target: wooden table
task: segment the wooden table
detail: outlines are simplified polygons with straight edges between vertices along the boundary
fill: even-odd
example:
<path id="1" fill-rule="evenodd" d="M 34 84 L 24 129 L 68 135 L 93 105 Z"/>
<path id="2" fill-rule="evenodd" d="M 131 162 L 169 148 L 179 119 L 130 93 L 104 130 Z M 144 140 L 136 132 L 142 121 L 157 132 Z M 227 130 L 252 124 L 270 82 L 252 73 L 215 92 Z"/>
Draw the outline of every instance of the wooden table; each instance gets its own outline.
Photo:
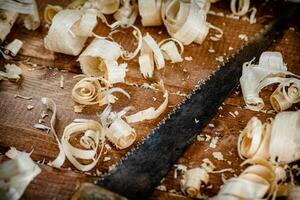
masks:
<path id="1" fill-rule="evenodd" d="M 185 47 L 183 57 L 192 56 L 193 60 L 175 64 L 167 62 L 167 66 L 162 70 L 156 70 L 153 79 L 145 80 L 140 74 L 136 58 L 128 63 L 129 69 L 126 78 L 126 83 L 134 83 L 139 86 L 132 86 L 124 84 L 115 84 L 130 93 L 131 99 L 118 95 L 119 100 L 113 106 L 113 110 L 117 111 L 128 105 L 133 105 L 136 109 L 131 113 L 153 106 L 157 107 L 163 100 L 162 93 L 141 87 L 142 83 L 152 83 L 162 79 L 170 95 L 168 108 L 158 119 L 132 124 L 137 133 L 137 140 L 133 146 L 124 150 L 118 150 L 114 147 L 105 155 L 112 159 L 103 163 L 104 155 L 95 168 L 89 173 L 78 172 L 67 160 L 61 170 L 50 167 L 46 163 L 54 159 L 58 153 L 58 147 L 53 135 L 33 128 L 40 118 L 40 114 L 45 108 L 40 101 L 41 97 L 50 97 L 56 102 L 58 109 L 57 134 L 61 136 L 65 126 L 72 122 L 76 118 L 97 119 L 96 113 L 101 112 L 105 107 L 94 107 L 86 109 L 80 114 L 74 113 L 71 92 L 74 85 L 78 80 L 72 77 L 81 71 L 75 57 L 52 52 L 43 47 L 43 39 L 49 30 L 43 25 L 34 32 L 28 31 L 20 25 L 15 26 L 6 41 L 11 41 L 15 38 L 22 40 L 24 45 L 18 56 L 12 61 L 0 60 L 1 68 L 8 62 L 16 63 L 23 69 L 23 79 L 17 83 L 6 81 L 0 82 L 0 149 L 3 154 L 12 146 L 28 152 L 34 150 L 31 157 L 38 162 L 42 172 L 30 184 L 23 195 L 23 199 L 68 199 L 81 182 L 92 182 L 96 180 L 96 169 L 104 173 L 132 148 L 136 147 L 155 126 L 184 99 L 185 95 L 179 95 L 174 93 L 187 94 L 192 91 L 195 85 L 204 81 L 220 64 L 215 57 L 222 56 L 226 59 L 247 42 L 238 38 L 239 34 L 246 34 L 250 40 L 263 29 L 265 22 L 270 20 L 269 15 L 273 11 L 263 12 L 263 10 L 269 10 L 267 5 L 259 7 L 257 17 L 258 23 L 250 25 L 247 21 L 212 15 L 208 15 L 208 21 L 224 30 L 224 36 L 218 43 L 208 39 L 215 31 L 210 31 L 209 35 L 202 45 L 192 44 Z M 196 141 L 187 149 L 178 162 L 190 168 L 200 166 L 204 158 L 209 158 L 215 165 L 217 170 L 228 168 L 234 169 L 234 173 L 223 173 L 226 178 L 239 174 L 241 161 L 238 157 L 236 147 L 238 135 L 252 116 L 256 116 L 263 121 L 270 117 L 274 117 L 274 113 L 255 112 L 244 109 L 243 97 L 238 87 L 226 100 L 210 123 L 215 127 L 207 126 L 199 135 L 209 135 L 213 137 L 219 135 L 220 139 L 215 149 L 209 147 L 210 142 Z M 279 51 L 283 54 L 284 60 L 291 72 L 300 74 L 299 64 L 300 60 L 300 33 L 298 24 L 286 31 L 283 37 L 273 44 L 270 50 Z M 168 191 L 155 190 L 150 199 L 189 199 L 180 192 L 180 184 L 181 174 L 174 180 L 174 169 L 171 169 L 162 182 Z M 214 196 L 222 185 L 221 174 L 210 174 L 210 184 L 202 189 L 203 195 Z M 146 28 L 141 27 L 139 17 L 137 23 L 144 35 L 147 31 L 158 41 L 169 37 L 164 27 Z M 132 31 L 128 29 L 115 36 L 115 40 L 130 50 L 134 48 L 134 37 L 128 37 Z M 225 15 L 230 14 L 228 2 L 221 2 L 212 5 L 212 11 L 221 12 Z M 69 4 L 67 0 L 59 1 L 42 0 L 38 1 L 41 17 L 46 3 L 65 5 Z M 267 98 L 274 88 L 269 87 L 261 93 L 266 103 L 265 111 L 272 110 Z M 105 35 L 110 31 L 101 22 L 94 31 L 100 35 Z M 218 161 L 212 156 L 212 152 L 221 151 L 226 161 Z M 34 97 L 31 101 L 15 98 L 15 94 Z M 61 74 L 65 80 L 63 89 L 59 87 Z M 35 107 L 31 110 L 27 109 L 28 104 Z M 213 48 L 215 52 L 209 53 L 208 48 Z M 0 155 L 0 161 L 7 159 L 2 155 Z M 50 117 L 46 117 L 46 124 L 49 124 Z M 229 113 L 236 113 L 235 118 Z"/>

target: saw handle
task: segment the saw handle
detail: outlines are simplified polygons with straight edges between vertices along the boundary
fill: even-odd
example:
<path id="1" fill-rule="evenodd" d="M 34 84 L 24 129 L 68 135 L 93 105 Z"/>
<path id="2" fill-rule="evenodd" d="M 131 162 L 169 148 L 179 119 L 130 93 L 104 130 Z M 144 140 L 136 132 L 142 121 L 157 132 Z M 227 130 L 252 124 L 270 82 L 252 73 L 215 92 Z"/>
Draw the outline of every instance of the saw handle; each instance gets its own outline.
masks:
<path id="1" fill-rule="evenodd" d="M 82 183 L 78 189 L 77 189 L 73 195 L 72 194 L 71 200 L 126 200 L 128 199 L 116 193 L 110 191 L 102 187 L 94 185 L 95 184 L 89 183 Z"/>

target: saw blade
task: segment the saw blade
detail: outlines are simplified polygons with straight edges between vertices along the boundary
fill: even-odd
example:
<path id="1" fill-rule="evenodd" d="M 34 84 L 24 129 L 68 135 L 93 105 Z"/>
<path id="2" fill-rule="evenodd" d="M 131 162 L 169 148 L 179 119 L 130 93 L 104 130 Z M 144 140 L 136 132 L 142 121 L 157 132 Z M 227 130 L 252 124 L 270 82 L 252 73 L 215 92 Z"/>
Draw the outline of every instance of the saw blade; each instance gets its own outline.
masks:
<path id="1" fill-rule="evenodd" d="M 196 137 L 214 115 L 224 100 L 239 83 L 239 79 L 242 73 L 242 67 L 243 63 L 251 60 L 255 57 L 258 58 L 262 52 L 266 50 L 281 34 L 285 26 L 287 21 L 297 10 L 297 6 L 293 6 L 286 11 L 284 15 L 271 22 L 263 33 L 254 40 L 243 47 L 218 68 L 204 83 L 196 87 L 192 94 L 161 122 L 137 148 L 133 150 L 123 159 L 108 173 L 98 180 L 97 184 L 118 193 L 131 199 L 146 199 L 152 192 L 154 187 L 158 185 L 160 181 L 181 155 L 185 149 Z"/>

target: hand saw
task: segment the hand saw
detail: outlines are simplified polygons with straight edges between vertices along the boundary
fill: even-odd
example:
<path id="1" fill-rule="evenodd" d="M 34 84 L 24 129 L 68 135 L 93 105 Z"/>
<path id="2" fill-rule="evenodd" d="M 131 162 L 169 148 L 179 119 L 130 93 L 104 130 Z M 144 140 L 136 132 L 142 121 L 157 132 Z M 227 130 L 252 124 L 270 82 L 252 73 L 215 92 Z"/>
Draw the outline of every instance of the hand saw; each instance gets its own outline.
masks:
<path id="1" fill-rule="evenodd" d="M 102 177 L 97 183 L 100 187 L 93 186 L 88 184 L 83 184 L 77 192 L 73 195 L 72 199 L 125 199 L 124 197 L 131 199 L 147 199 L 155 187 L 166 174 L 183 152 L 187 146 L 191 143 L 210 120 L 219 107 L 225 99 L 238 84 L 242 71 L 242 67 L 243 63 L 251 60 L 255 57 L 259 57 L 261 53 L 267 49 L 281 34 L 284 30 L 285 26 L 294 15 L 300 11 L 298 4 L 290 4 L 279 17 L 270 23 L 262 34 L 239 50 L 236 54 L 231 57 L 216 70 L 204 83 L 199 86 L 189 95 L 187 99 L 183 102 L 165 119 L 150 133 L 148 137 L 144 139 L 143 143 L 133 150 L 123 159 L 119 163 L 116 167 Z"/>

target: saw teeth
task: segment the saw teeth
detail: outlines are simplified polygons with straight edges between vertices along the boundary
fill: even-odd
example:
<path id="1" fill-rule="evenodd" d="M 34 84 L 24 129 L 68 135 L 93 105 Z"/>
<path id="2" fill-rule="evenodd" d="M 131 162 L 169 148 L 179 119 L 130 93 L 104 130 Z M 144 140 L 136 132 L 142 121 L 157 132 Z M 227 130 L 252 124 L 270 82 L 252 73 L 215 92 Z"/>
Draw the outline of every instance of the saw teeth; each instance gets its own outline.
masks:
<path id="1" fill-rule="evenodd" d="M 157 124 L 155 128 L 151 130 L 149 134 L 146 137 L 145 136 L 141 142 L 139 142 L 135 148 L 133 148 L 126 153 L 124 157 L 123 157 L 118 161 L 114 164 L 115 167 L 107 172 L 100 176 L 98 182 L 104 180 L 106 176 L 108 176 L 114 171 L 121 166 L 123 162 L 127 160 L 136 150 L 138 150 L 141 145 L 148 139 L 152 136 L 161 125 L 165 124 L 166 120 L 170 118 L 173 114 L 183 106 L 186 102 L 188 100 L 199 90 L 210 80 L 212 76 L 214 76 L 216 72 L 220 70 L 220 68 L 224 67 L 228 62 L 239 54 L 244 48 L 250 44 L 253 40 L 250 41 L 243 45 L 238 49 L 230 56 L 226 58 L 226 62 L 223 62 L 217 66 L 215 70 L 204 80 L 199 80 L 194 88 L 191 93 L 186 96 L 186 98 L 175 107 L 173 109 L 162 121 Z M 255 36 L 256 39 L 265 33 L 266 29 L 264 29 L 260 32 L 263 34 L 259 34 L 256 38 Z"/>

